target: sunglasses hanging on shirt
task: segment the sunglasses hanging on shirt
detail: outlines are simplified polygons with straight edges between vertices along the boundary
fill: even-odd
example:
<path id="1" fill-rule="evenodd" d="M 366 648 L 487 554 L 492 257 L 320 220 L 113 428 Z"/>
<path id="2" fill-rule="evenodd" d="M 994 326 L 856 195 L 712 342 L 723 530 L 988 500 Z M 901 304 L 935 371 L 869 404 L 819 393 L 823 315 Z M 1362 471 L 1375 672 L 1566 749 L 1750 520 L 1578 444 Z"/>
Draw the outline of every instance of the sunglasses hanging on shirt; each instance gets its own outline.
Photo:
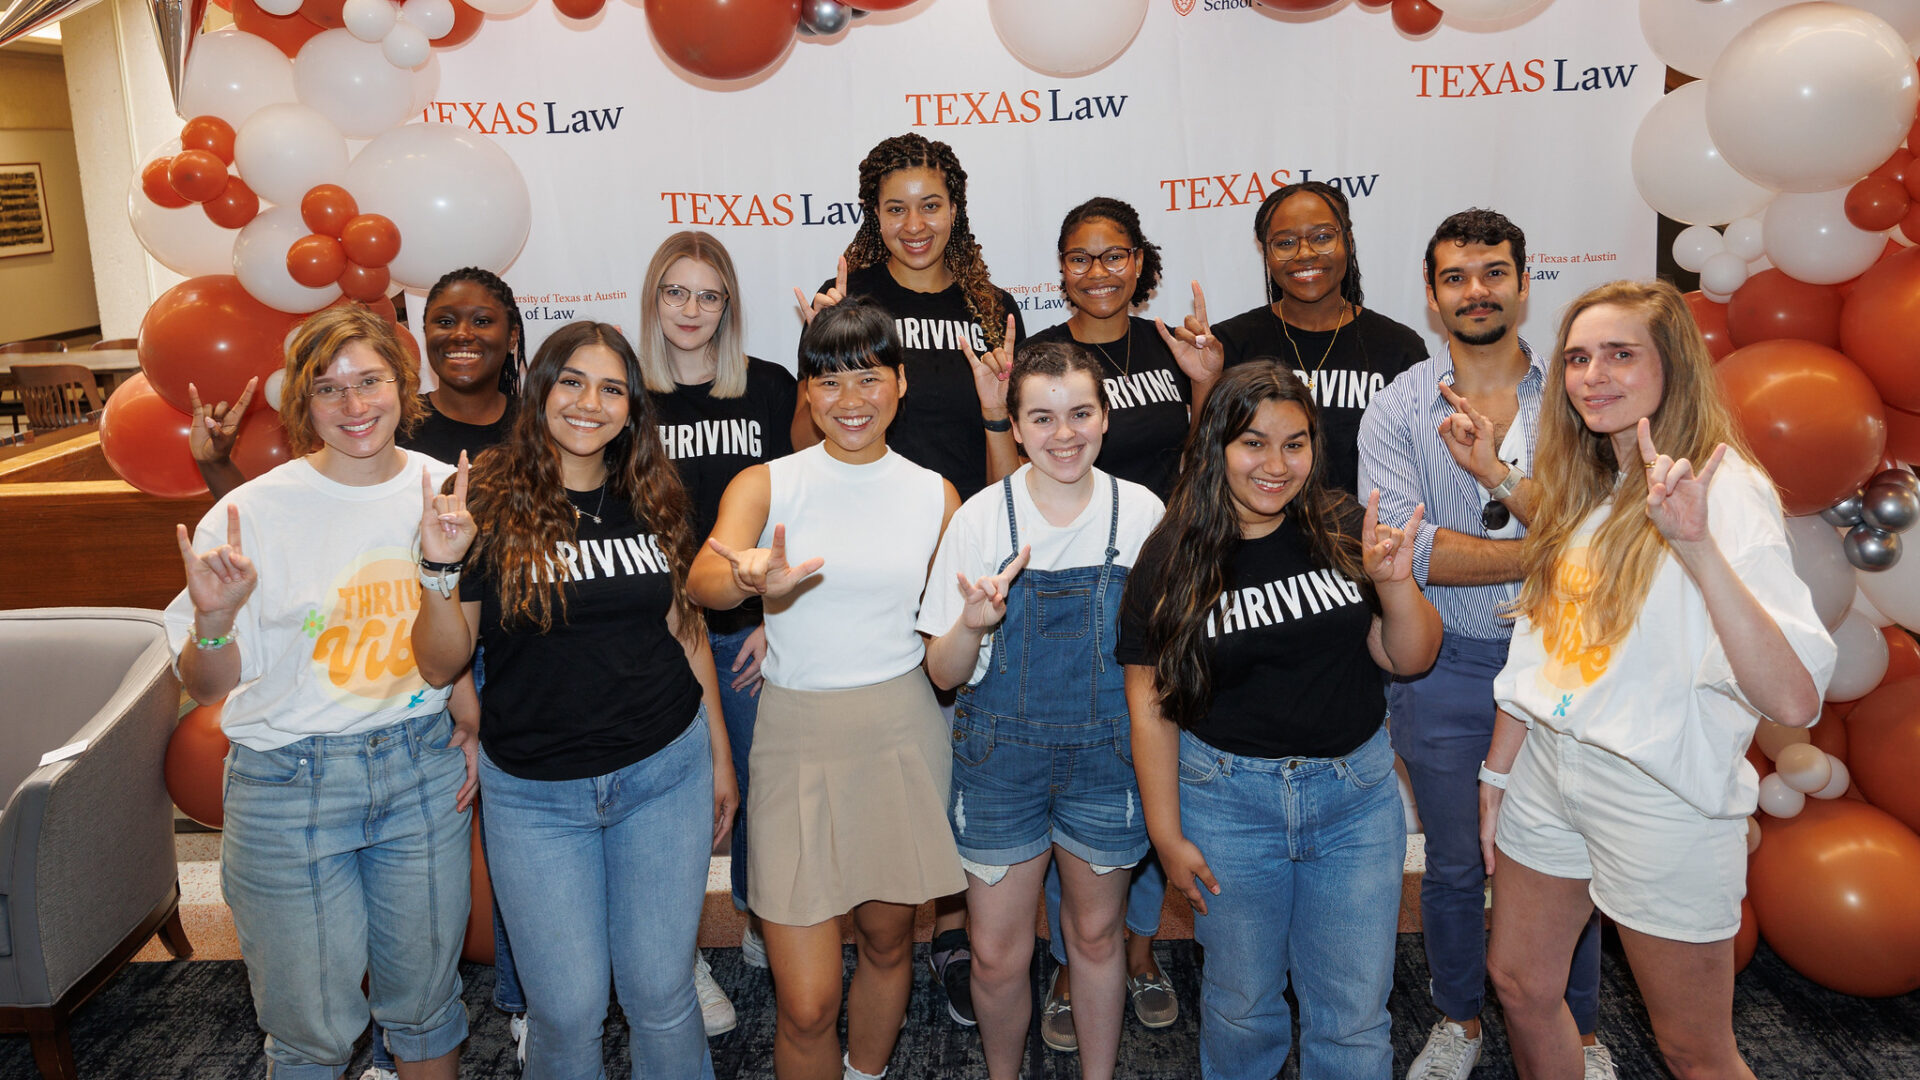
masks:
<path id="1" fill-rule="evenodd" d="M 1511 512 L 1504 502 L 1497 498 L 1489 498 L 1481 510 L 1481 521 L 1484 529 L 1489 532 L 1496 532 L 1507 527 L 1512 519 Z M 1505 462 L 1510 468 L 1518 469 L 1518 460 Z"/>

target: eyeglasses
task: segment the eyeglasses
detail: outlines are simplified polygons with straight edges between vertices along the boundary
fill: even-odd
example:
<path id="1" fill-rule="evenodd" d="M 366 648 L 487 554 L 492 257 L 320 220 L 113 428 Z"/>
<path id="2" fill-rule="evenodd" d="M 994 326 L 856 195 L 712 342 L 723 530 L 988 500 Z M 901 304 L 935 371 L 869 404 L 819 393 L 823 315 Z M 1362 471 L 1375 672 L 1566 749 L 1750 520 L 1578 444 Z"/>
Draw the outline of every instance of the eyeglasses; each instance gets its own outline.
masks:
<path id="1" fill-rule="evenodd" d="M 1127 267 L 1139 249 L 1135 247 L 1112 247 L 1095 254 L 1079 249 L 1074 249 L 1061 253 L 1060 260 L 1063 269 L 1066 273 L 1078 277 L 1090 272 L 1096 260 L 1110 273 L 1119 273 Z"/>
<path id="2" fill-rule="evenodd" d="M 1299 256 L 1302 243 L 1312 252 L 1318 254 L 1325 254 L 1334 249 L 1341 237 L 1340 231 L 1329 229 L 1312 233 L 1303 239 L 1295 236 L 1281 236 L 1268 240 L 1267 249 L 1280 261 L 1289 261 Z"/>
<path id="3" fill-rule="evenodd" d="M 711 290 L 701 290 L 695 291 L 676 284 L 664 284 L 657 287 L 660 297 L 672 307 L 684 308 L 689 298 L 696 299 L 699 307 L 702 311 L 713 312 L 721 310 L 727 302 L 727 295 L 723 292 Z"/>
<path id="4" fill-rule="evenodd" d="M 362 401 L 370 400 L 382 393 L 382 385 L 398 381 L 394 376 L 382 377 L 370 375 L 360 380 L 344 385 L 329 384 L 315 387 L 308 396 L 317 404 L 331 408 L 345 406 L 349 392 Z"/>

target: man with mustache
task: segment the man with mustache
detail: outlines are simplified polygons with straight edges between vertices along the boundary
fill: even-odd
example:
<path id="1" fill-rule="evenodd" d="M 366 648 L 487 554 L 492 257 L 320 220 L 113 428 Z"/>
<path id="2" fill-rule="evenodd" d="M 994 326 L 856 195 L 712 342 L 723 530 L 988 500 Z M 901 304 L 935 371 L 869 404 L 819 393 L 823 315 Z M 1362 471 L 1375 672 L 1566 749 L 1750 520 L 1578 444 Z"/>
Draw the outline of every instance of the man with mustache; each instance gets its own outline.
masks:
<path id="1" fill-rule="evenodd" d="M 1529 290 L 1523 231 L 1498 212 L 1471 208 L 1443 220 L 1427 246 L 1424 264 L 1428 304 L 1449 334 L 1439 349 L 1374 396 L 1361 422 L 1359 492 L 1380 489 L 1380 521 L 1403 526 L 1421 502 L 1427 510 L 1415 542 L 1413 573 L 1442 616 L 1445 634 L 1435 667 L 1420 677 L 1396 680 L 1388 689 L 1392 743 L 1406 767 L 1424 830 L 1426 865 L 1420 904 L 1433 1003 L 1441 1016 L 1409 1071 L 1408 1080 L 1464 1080 L 1480 1059 L 1480 1013 L 1486 989 L 1485 873 L 1479 840 L 1481 783 L 1504 786 L 1505 775 L 1482 771 L 1494 724 L 1493 680 L 1505 663 L 1512 624 L 1504 612 L 1521 581 L 1520 540 L 1539 493 L 1529 473 L 1548 358 L 1520 339 L 1517 328 Z M 1586 1077 L 1614 1077 L 1609 1052 L 1595 1040 L 1600 959 L 1597 917 L 1580 940 L 1571 969 L 1566 1001 L 1588 1046 Z"/>

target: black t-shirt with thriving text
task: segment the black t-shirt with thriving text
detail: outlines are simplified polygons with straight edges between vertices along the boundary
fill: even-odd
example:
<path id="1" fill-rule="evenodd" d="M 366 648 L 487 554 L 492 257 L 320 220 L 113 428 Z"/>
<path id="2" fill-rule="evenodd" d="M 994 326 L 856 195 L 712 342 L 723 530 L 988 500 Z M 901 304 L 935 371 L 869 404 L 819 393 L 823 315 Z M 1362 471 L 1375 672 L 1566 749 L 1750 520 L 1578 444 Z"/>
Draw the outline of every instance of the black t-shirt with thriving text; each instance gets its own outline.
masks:
<path id="1" fill-rule="evenodd" d="M 1308 331 L 1289 324 L 1284 327 L 1270 306 L 1262 305 L 1211 327 L 1222 344 L 1227 368 L 1262 357 L 1279 360 L 1311 385 L 1312 397 L 1319 409 L 1329 485 L 1352 491 L 1358 484 L 1358 435 L 1361 419 L 1374 394 L 1385 388 L 1400 374 L 1427 357 L 1428 350 L 1417 332 L 1370 309 L 1362 309 L 1353 321 L 1335 331 Z"/>
<path id="2" fill-rule="evenodd" d="M 1143 485 L 1164 501 L 1170 493 L 1190 424 L 1191 384 L 1151 321 L 1130 317 L 1128 337 L 1112 342 L 1080 345 L 1101 361 L 1110 408 L 1109 424 L 1096 465 L 1108 474 Z M 1073 342 L 1069 328 L 1065 322 L 1035 333 L 1029 342 Z"/>
<path id="3" fill-rule="evenodd" d="M 429 395 L 423 394 L 419 397 L 427 413 L 412 434 L 396 440 L 401 447 L 418 451 L 450 464 L 457 464 L 460 453 L 465 450 L 471 463 L 481 451 L 504 441 L 515 418 L 516 399 L 509 397 L 501 418 L 489 424 L 475 425 L 450 419 L 435 409 Z"/>
<path id="4" fill-rule="evenodd" d="M 1373 613 L 1361 585 L 1333 570 L 1314 568 L 1307 540 L 1291 514 L 1271 535 L 1237 544 L 1226 569 L 1228 586 L 1208 616 L 1207 636 L 1213 696 L 1205 716 L 1190 731 L 1208 744 L 1234 754 L 1265 758 L 1345 756 L 1376 733 L 1386 715 L 1383 679 L 1366 643 Z M 1164 590 L 1160 582 L 1168 551 L 1158 534 L 1146 546 L 1128 580 L 1115 655 L 1123 664 L 1151 665 L 1154 658 L 1145 639 L 1148 604 Z"/>
<path id="5" fill-rule="evenodd" d="M 679 385 L 673 393 L 652 393 L 660 434 L 666 454 L 673 461 L 693 504 L 695 534 L 703 539 L 712 533 L 725 488 L 743 468 L 792 453 L 791 427 L 795 411 L 797 390 L 794 375 L 777 365 L 748 356 L 745 393 L 736 398 L 714 398 L 711 384 Z M 709 629 L 724 634 L 761 622 L 761 604 L 756 596 L 731 611 L 708 613 Z"/>
<path id="6" fill-rule="evenodd" d="M 967 308 L 965 296 L 958 282 L 937 293 L 916 292 L 897 283 L 883 263 L 850 273 L 847 294 L 869 297 L 894 317 L 906 360 L 908 388 L 888 433 L 888 446 L 910 461 L 937 472 L 952 483 L 963 499 L 986 485 L 987 456 L 981 406 L 970 367 L 960 346 L 962 335 L 978 357 L 988 349 L 984 331 Z M 1024 337 L 1024 325 L 1012 296 L 999 289 L 994 290 L 1002 308 L 997 318 L 1003 331 L 1007 314 L 1016 319 L 1016 342 Z"/>
<path id="7" fill-rule="evenodd" d="M 481 602 L 480 630 L 485 678 L 480 733 L 487 755 L 505 772 L 524 779 L 550 781 L 582 779 L 611 773 L 652 755 L 682 733 L 697 714 L 702 694 L 681 644 L 667 629 L 672 599 L 672 571 L 660 542 L 620 499 L 603 500 L 601 492 L 567 492 L 580 515 L 576 542 L 560 544 L 554 566 L 567 581 L 565 618 L 556 611 L 551 630 L 544 634 L 523 623 L 503 627 L 499 596 L 485 552 L 471 561 L 460 583 L 461 600 Z"/>

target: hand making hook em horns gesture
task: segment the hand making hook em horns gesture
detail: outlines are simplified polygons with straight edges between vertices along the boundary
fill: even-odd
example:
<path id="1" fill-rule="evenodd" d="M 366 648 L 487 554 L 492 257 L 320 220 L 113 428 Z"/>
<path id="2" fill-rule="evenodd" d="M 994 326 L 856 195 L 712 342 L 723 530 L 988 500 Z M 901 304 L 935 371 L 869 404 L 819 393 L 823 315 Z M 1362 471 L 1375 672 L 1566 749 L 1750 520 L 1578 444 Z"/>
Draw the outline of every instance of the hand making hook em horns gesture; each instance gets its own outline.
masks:
<path id="1" fill-rule="evenodd" d="M 1726 443 L 1718 444 L 1705 465 L 1697 472 L 1686 458 L 1676 460 L 1657 451 L 1651 436 L 1649 419 L 1643 417 L 1638 423 L 1638 446 L 1647 477 L 1647 514 L 1669 543 L 1695 543 L 1708 539 L 1708 498 L 1711 481 L 1728 451 Z"/>
<path id="2" fill-rule="evenodd" d="M 706 541 L 712 550 L 727 560 L 731 567 L 734 584 L 746 594 L 776 599 L 789 594 L 802 581 L 816 573 L 824 566 L 824 558 L 811 558 L 796 566 L 788 564 L 784 524 L 777 524 L 774 528 L 770 548 L 756 548 L 736 552 L 712 536 Z"/>
<path id="3" fill-rule="evenodd" d="M 1377 585 L 1410 580 L 1414 547 L 1413 539 L 1417 534 L 1424 517 L 1424 503 L 1418 504 L 1404 527 L 1396 528 L 1380 524 L 1378 518 L 1379 491 L 1376 487 L 1369 494 L 1360 535 L 1363 566 L 1370 579 Z"/>
<path id="4" fill-rule="evenodd" d="M 965 601 L 961 622 L 967 629 L 981 631 L 992 629 L 1004 618 L 1011 583 L 1029 562 L 1031 547 L 1027 545 L 998 573 L 982 577 L 971 583 L 964 571 L 956 574 L 960 591 Z"/>
<path id="5" fill-rule="evenodd" d="M 797 286 L 794 291 L 803 319 L 803 324 L 810 324 L 819 312 L 844 300 L 848 289 L 849 266 L 843 254 L 838 260 L 835 283 L 824 292 L 814 294 L 811 299 Z"/>
<path id="6" fill-rule="evenodd" d="M 230 459 L 239 427 L 259 382 L 259 377 L 255 376 L 248 381 L 238 398 L 230 405 L 225 401 L 219 401 L 210 406 L 203 403 L 193 382 L 188 383 L 192 422 L 189 433 L 189 452 L 195 462 L 211 464 Z"/>
<path id="7" fill-rule="evenodd" d="M 1170 331 L 1163 320 L 1156 318 L 1154 323 L 1163 342 L 1173 354 L 1179 367 L 1192 381 L 1210 385 L 1220 377 L 1224 368 L 1224 348 L 1211 331 L 1204 294 L 1199 281 L 1191 282 L 1193 296 L 1192 313 L 1185 320 L 1182 326 Z"/>
<path id="8" fill-rule="evenodd" d="M 420 529 L 422 557 L 430 562 L 453 563 L 463 561 L 477 535 L 477 528 L 467 505 L 469 466 L 467 454 L 463 450 L 459 458 L 451 494 L 441 494 L 426 468 L 422 468 L 423 512 Z"/>
<path id="9" fill-rule="evenodd" d="M 987 351 L 984 356 L 976 355 L 963 334 L 958 343 L 972 370 L 975 387 L 983 410 L 1006 410 L 1007 382 L 1010 375 L 1016 344 L 1016 318 L 1011 313 L 1007 317 L 1006 330 L 1001 346 Z"/>
<path id="10" fill-rule="evenodd" d="M 251 560 L 243 553 L 239 507 L 231 502 L 227 508 L 227 542 L 204 553 L 196 553 L 186 526 L 176 524 L 176 534 L 186 573 L 187 593 L 198 616 L 230 616 L 241 608 L 257 584 L 258 574 Z"/>
<path id="11" fill-rule="evenodd" d="M 1457 464 L 1485 488 L 1493 489 L 1506 477 L 1509 466 L 1499 459 L 1495 435 L 1495 426 L 1490 419 L 1476 409 L 1469 400 L 1444 382 L 1438 386 L 1443 397 L 1456 412 L 1439 422 L 1438 432 L 1442 442 Z"/>

